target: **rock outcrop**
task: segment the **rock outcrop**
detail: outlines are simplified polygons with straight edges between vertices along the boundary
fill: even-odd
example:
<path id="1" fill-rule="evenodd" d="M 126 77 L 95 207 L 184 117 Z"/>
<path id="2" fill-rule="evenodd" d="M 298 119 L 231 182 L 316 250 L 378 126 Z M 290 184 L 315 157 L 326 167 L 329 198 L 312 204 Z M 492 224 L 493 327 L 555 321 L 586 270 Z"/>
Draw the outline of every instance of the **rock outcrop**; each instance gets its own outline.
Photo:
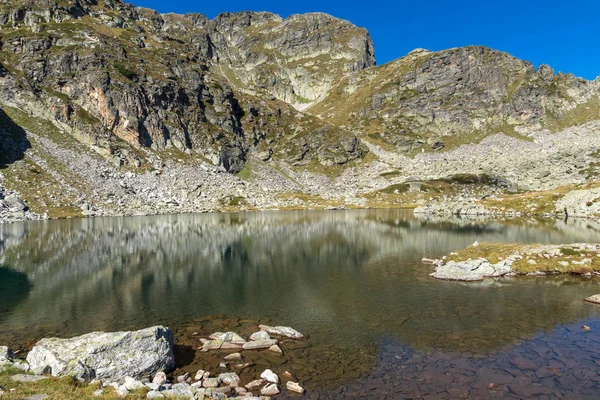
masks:
<path id="1" fill-rule="evenodd" d="M 27 359 L 32 371 L 37 374 L 50 374 L 57 377 L 66 376 L 72 376 L 78 379 L 88 381 L 95 379 L 112 382 L 120 382 L 127 377 L 138 379 L 146 378 L 160 371 L 171 371 L 175 365 L 173 353 L 173 334 L 168 328 L 158 326 L 134 332 L 92 333 L 70 339 L 47 338 L 38 342 L 28 354 Z"/>

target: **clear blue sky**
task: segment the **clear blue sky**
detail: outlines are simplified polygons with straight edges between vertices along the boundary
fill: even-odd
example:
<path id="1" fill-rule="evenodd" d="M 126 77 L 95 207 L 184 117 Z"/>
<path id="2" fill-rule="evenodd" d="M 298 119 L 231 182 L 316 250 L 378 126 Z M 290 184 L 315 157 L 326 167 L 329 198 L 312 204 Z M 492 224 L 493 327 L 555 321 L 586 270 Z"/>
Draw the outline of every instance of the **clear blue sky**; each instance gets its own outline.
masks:
<path id="1" fill-rule="evenodd" d="M 431 0 L 392 1 L 376 0 L 348 1 L 302 0 L 298 1 L 282 0 L 231 0 L 223 1 L 161 0 L 127 0 L 137 5 L 152 8 L 162 12 L 199 12 L 213 19 L 218 13 L 247 10 L 272 12 L 286 17 L 291 14 L 315 11 L 325 12 L 368 29 L 374 41 L 377 63 L 382 64 L 402 56 L 417 47 L 436 50 L 468 45 L 483 45 L 510 53 L 519 58 L 529 60 L 537 66 L 545 62 L 558 71 L 569 72 L 588 79 L 593 79 L 600 74 L 600 1 L 594 0 Z"/>

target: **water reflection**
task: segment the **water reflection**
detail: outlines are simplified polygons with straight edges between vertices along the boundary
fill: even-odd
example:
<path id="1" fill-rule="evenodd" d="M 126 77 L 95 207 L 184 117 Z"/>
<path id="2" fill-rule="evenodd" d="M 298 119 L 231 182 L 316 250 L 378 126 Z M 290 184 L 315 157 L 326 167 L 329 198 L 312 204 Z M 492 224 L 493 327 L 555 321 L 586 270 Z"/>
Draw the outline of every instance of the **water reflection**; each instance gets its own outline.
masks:
<path id="1" fill-rule="evenodd" d="M 136 328 L 156 324 L 175 324 L 188 318 L 220 314 L 256 319 L 267 318 L 308 332 L 316 344 L 375 347 L 380 337 L 393 337 L 423 351 L 493 351 L 523 338 L 535 336 L 540 329 L 548 331 L 561 324 L 596 315 L 596 308 L 583 304 L 581 299 L 598 291 L 596 280 L 568 277 L 503 280 L 466 285 L 429 279 L 430 267 L 420 263 L 421 256 L 437 257 L 476 241 L 563 243 L 600 240 L 600 229 L 583 221 L 493 221 L 414 218 L 410 212 L 395 210 L 366 210 L 362 211 L 195 215 L 69 220 L 0 226 L 0 271 L 12 271 L 1 279 L 12 291 L 0 291 L 0 322 L 4 331 L 0 340 L 15 344 L 50 334 L 66 336 L 92 331 Z M 25 278 L 33 287 L 17 286 L 18 281 Z"/>

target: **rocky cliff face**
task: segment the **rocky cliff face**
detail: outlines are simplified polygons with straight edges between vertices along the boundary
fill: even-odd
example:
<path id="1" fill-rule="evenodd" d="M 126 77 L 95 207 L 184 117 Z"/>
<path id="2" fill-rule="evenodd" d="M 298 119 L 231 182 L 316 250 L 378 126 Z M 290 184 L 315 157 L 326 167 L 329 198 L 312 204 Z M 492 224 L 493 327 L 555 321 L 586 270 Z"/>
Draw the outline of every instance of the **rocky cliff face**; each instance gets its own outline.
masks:
<path id="1" fill-rule="evenodd" d="M 570 75 L 556 74 L 546 65 L 536 70 L 531 64 L 504 53 L 477 46 L 436 52 L 417 50 L 392 63 L 375 67 L 373 44 L 366 30 L 320 12 L 283 18 L 269 13 L 225 13 L 212 20 L 200 14 L 162 14 L 115 0 L 11 0 L 0 3 L 0 182 L 6 194 L 20 193 L 33 219 L 46 212 L 54 216 L 177 212 L 236 208 L 371 205 L 369 194 L 412 180 L 430 180 L 457 174 L 486 172 L 513 187 L 520 181 L 526 190 L 581 183 L 596 178 L 600 145 L 594 140 L 596 124 L 585 124 L 600 118 L 599 81 L 588 82 Z M 544 141 L 542 161 L 520 172 L 520 164 L 494 156 L 498 149 L 481 141 L 488 136 L 515 149 L 530 148 L 526 143 Z M 464 157 L 468 144 L 479 143 L 477 157 Z M 461 161 L 484 157 L 485 166 Z M 582 139 L 571 147 L 573 132 Z"/>
<path id="2" fill-rule="evenodd" d="M 600 117 L 599 109 L 600 81 L 591 82 L 561 73 L 557 74 L 546 64 L 536 70 L 531 63 L 517 59 L 507 54 L 482 47 L 467 47 L 438 52 L 417 49 L 405 57 L 381 67 L 368 69 L 345 79 L 320 103 L 308 110 L 335 123 L 393 145 L 398 151 L 407 153 L 423 149 L 439 149 L 448 144 L 455 147 L 500 132 L 508 135 L 524 137 L 535 131 L 545 128 L 555 130 L 580 124 Z"/>
<path id="3" fill-rule="evenodd" d="M 139 168 L 147 160 L 122 146 L 121 141 L 132 147 L 159 150 L 174 148 L 189 153 L 194 152 L 224 166 L 228 171 L 238 172 L 243 168 L 248 153 L 257 148 L 272 154 L 279 150 L 294 153 L 295 161 L 308 161 L 316 157 L 325 163 L 341 163 L 361 157 L 361 151 L 344 144 L 355 140 L 342 132 L 324 135 L 335 129 L 298 111 L 275 98 L 290 99 L 294 96 L 320 97 L 336 78 L 335 74 L 305 73 L 305 79 L 292 80 L 283 76 L 295 76 L 294 69 L 282 68 L 273 74 L 269 66 L 291 62 L 296 48 L 303 56 L 305 62 L 331 50 L 332 63 L 339 64 L 339 75 L 373 64 L 370 40 L 365 32 L 327 16 L 319 15 L 296 16 L 284 21 L 274 15 L 261 13 L 225 14 L 212 21 L 200 15 L 161 15 L 150 10 L 135 8 L 119 1 L 73 1 L 37 2 L 25 3 L 13 1 L 4 4 L 0 17 L 2 25 L 2 64 L 11 71 L 4 74 L 2 102 L 47 118 L 85 142 L 115 157 L 117 163 L 127 163 Z M 250 92 L 276 95 L 262 99 L 235 91 L 238 82 Z M 308 145 L 303 141 L 287 141 L 294 136 L 310 136 Z M 330 148 L 337 146 L 338 154 L 329 158 Z M 352 50 L 362 38 L 362 51 Z M 278 147 L 285 137 L 286 142 L 285 151 Z M 347 38 L 341 38 L 340 32 L 347 33 Z M 273 39 L 263 39 L 267 32 Z M 261 52 L 253 51 L 260 44 Z M 314 54 L 307 50 L 314 45 Z"/>

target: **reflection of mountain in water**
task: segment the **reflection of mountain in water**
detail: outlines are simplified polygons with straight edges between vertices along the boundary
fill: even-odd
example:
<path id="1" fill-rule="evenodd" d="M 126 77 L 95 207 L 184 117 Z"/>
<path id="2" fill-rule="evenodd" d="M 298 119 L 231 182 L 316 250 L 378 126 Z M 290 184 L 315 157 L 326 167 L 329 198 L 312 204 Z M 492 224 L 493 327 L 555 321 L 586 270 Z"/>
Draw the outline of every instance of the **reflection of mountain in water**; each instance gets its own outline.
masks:
<path id="1" fill-rule="evenodd" d="M 0 227 L 0 239 L 4 247 L 0 263 L 27 276 L 34 286 L 26 299 L 9 307 L 10 313 L 0 314 L 0 320 L 6 329 L 16 331 L 26 326 L 44 326 L 35 335 L 45 335 L 50 323 L 59 334 L 81 333 L 98 329 L 109 330 L 143 326 L 201 315 L 226 314 L 252 318 L 269 317 L 278 322 L 296 326 L 321 341 L 364 342 L 384 333 L 398 336 L 417 346 L 467 346 L 492 347 L 505 345 L 524 333 L 533 334 L 541 327 L 549 329 L 561 322 L 568 322 L 583 317 L 589 309 L 581 304 L 581 297 L 594 286 L 569 278 L 507 282 L 487 286 L 440 282 L 428 278 L 429 267 L 418 263 L 423 255 L 438 256 L 467 245 L 476 240 L 522 242 L 564 242 L 600 240 L 600 232 L 592 229 L 572 228 L 570 224 L 538 221 L 535 225 L 488 223 L 475 221 L 419 220 L 400 210 L 369 210 L 365 211 L 195 215 L 56 221 Z"/>
<path id="2" fill-rule="evenodd" d="M 22 301 L 26 298 L 30 290 L 30 285 L 26 275 L 0 266 L 0 315 L 13 309 Z"/>

